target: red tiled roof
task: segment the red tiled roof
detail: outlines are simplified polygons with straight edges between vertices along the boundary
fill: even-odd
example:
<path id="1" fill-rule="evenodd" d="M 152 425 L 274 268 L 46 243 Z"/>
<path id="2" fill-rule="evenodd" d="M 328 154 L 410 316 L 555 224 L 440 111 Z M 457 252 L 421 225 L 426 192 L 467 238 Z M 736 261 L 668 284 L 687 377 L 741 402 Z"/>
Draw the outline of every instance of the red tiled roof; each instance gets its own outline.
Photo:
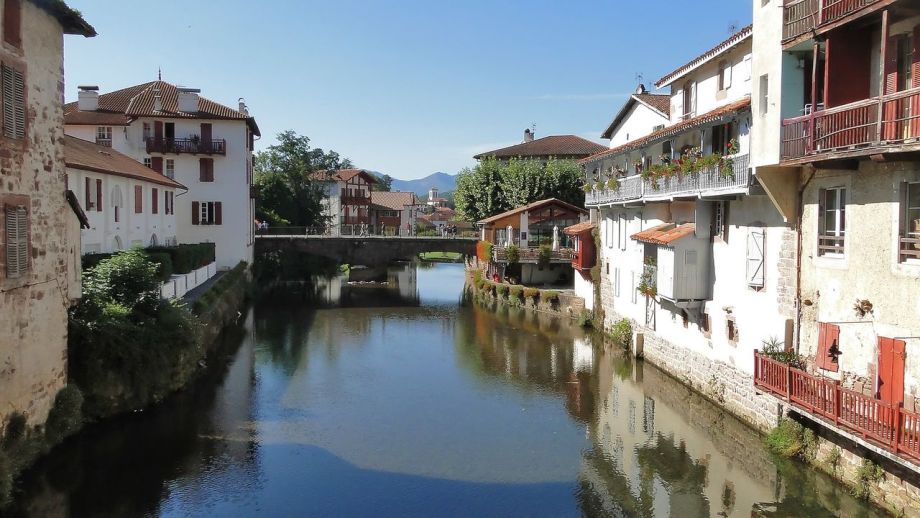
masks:
<path id="1" fill-rule="evenodd" d="M 595 224 L 589 221 L 585 221 L 565 228 L 563 232 L 568 235 L 575 235 L 584 233 L 592 231 L 596 226 Z"/>
<path id="2" fill-rule="evenodd" d="M 744 99 L 722 106 L 704 114 L 682 121 L 640 138 L 580 160 L 581 164 L 589 163 L 599 159 L 637 149 L 695 127 L 716 121 L 728 115 L 750 107 L 751 101 L 750 97 L 745 97 Z"/>
<path id="3" fill-rule="evenodd" d="M 412 192 L 393 192 L 371 191 L 371 203 L 385 210 L 402 210 L 406 207 L 418 204 L 415 194 Z"/>
<path id="4" fill-rule="evenodd" d="M 658 112 L 667 119 L 670 117 L 670 95 L 666 94 L 660 94 L 640 93 L 631 95 L 630 97 L 601 136 L 601 138 L 607 139 L 611 138 L 614 130 L 626 116 L 633 105 L 637 102 L 644 104 Z"/>
<path id="5" fill-rule="evenodd" d="M 82 125 L 108 124 L 115 125 L 126 125 L 133 119 L 140 117 L 239 120 L 244 120 L 258 136 L 260 133 L 253 117 L 199 95 L 198 112 L 183 112 L 178 110 L 178 87 L 163 81 L 152 81 L 99 95 L 97 111 L 80 111 L 76 101 L 64 105 L 65 124 Z M 154 99 L 158 93 L 161 99 L 162 110 L 154 110 Z"/>
<path id="6" fill-rule="evenodd" d="M 70 7 L 63 0 L 32 0 L 33 4 L 42 9 L 55 18 L 61 25 L 65 34 L 69 34 L 82 35 L 86 37 L 93 37 L 97 35 L 95 29 L 85 21 L 80 13 Z"/>
<path id="7" fill-rule="evenodd" d="M 147 167 L 128 156 L 120 153 L 111 148 L 98 145 L 96 143 L 65 135 L 64 146 L 66 166 L 71 168 L 91 171 L 147 181 L 170 187 L 185 189 L 183 185 Z"/>
<path id="8" fill-rule="evenodd" d="M 378 183 L 376 177 L 367 171 L 362 169 L 339 169 L 337 170 L 323 170 L 317 171 L 311 174 L 311 178 L 318 181 L 341 181 L 345 182 L 359 175 L 360 175 L 369 183 Z"/>
<path id="9" fill-rule="evenodd" d="M 655 84 L 658 89 L 669 84 L 694 69 L 720 54 L 752 36 L 752 25 L 748 25 L 711 49 L 659 79 Z"/>
<path id="10" fill-rule="evenodd" d="M 695 233 L 695 223 L 689 223 L 675 226 L 675 223 L 666 223 L 645 230 L 632 235 L 630 239 L 653 244 L 666 245 Z"/>
<path id="11" fill-rule="evenodd" d="M 532 141 L 478 154 L 473 157 L 479 159 L 490 156 L 498 158 L 535 157 L 582 158 L 604 149 L 604 146 L 574 135 L 559 135 L 540 138 Z"/>
<path id="12" fill-rule="evenodd" d="M 508 216 L 535 209 L 548 205 L 553 204 L 559 205 L 570 210 L 583 214 L 587 214 L 588 211 L 564 201 L 556 198 L 549 198 L 542 200 L 536 201 L 526 205 L 512 209 L 496 215 L 483 219 L 478 222 L 480 224 L 484 224 L 493 222 Z"/>

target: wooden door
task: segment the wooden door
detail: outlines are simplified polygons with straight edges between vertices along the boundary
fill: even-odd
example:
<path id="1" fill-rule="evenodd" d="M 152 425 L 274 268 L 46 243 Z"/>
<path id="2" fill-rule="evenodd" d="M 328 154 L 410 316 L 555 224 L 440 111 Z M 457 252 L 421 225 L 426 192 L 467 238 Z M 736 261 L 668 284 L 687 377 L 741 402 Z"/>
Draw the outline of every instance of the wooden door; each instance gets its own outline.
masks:
<path id="1" fill-rule="evenodd" d="M 201 123 L 200 128 L 200 145 L 203 152 L 211 153 L 212 133 L 212 123 Z"/>
<path id="2" fill-rule="evenodd" d="M 905 341 L 879 337 L 878 341 L 879 347 L 878 376 L 878 390 L 877 397 L 884 401 L 895 404 L 903 403 L 904 388 Z"/>

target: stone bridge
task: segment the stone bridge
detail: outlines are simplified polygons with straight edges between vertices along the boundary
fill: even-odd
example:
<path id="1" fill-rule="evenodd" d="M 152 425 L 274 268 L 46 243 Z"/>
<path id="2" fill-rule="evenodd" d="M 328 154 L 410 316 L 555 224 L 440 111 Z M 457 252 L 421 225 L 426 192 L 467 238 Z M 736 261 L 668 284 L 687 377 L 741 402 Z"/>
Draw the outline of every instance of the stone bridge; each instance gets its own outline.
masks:
<path id="1" fill-rule="evenodd" d="M 266 253 L 276 251 L 301 253 L 329 258 L 345 264 L 372 266 L 378 266 L 401 260 L 412 260 L 424 252 L 453 252 L 468 256 L 476 255 L 477 238 L 455 237 L 397 236 L 328 236 L 306 235 L 256 235 L 255 252 L 256 257 Z"/>

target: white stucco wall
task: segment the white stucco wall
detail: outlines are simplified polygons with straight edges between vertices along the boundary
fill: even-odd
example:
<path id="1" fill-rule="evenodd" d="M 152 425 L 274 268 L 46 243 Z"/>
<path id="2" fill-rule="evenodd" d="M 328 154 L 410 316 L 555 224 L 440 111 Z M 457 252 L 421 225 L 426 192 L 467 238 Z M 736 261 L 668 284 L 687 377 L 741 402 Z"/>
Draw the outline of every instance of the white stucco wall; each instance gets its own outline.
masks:
<path id="1" fill-rule="evenodd" d="M 669 119 L 658 112 L 639 102 L 635 102 L 619 125 L 615 129 L 610 140 L 610 149 L 652 133 L 655 126 L 662 125 L 669 125 Z"/>
<path id="2" fill-rule="evenodd" d="M 683 105 L 683 92 L 684 86 L 688 81 L 696 84 L 696 109 L 693 115 L 700 115 L 724 105 L 740 100 L 751 93 L 752 74 L 751 65 L 751 40 L 747 39 L 728 52 L 720 55 L 671 84 L 671 122 L 676 123 L 681 121 L 685 112 Z M 718 75 L 719 63 L 723 60 L 727 61 L 732 70 L 730 86 L 721 92 L 718 87 L 719 83 Z"/>

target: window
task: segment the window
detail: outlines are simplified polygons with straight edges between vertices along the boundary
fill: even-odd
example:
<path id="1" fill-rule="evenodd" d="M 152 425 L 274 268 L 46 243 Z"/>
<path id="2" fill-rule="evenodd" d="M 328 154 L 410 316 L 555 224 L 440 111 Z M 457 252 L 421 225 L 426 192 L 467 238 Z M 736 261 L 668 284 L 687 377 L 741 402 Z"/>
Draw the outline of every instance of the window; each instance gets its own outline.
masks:
<path id="1" fill-rule="evenodd" d="M 222 202 L 193 202 L 193 212 L 192 216 L 194 225 L 222 225 Z"/>
<path id="2" fill-rule="evenodd" d="M 728 202 L 722 201 L 713 202 L 713 226 L 712 230 L 713 236 L 727 243 L 728 235 Z"/>
<path id="3" fill-rule="evenodd" d="M 95 182 L 96 190 L 96 197 L 95 204 L 96 210 L 101 212 L 103 209 L 102 196 L 103 198 L 102 187 L 102 180 L 97 178 Z"/>
<path id="4" fill-rule="evenodd" d="M 665 140 L 667 141 L 662 142 L 662 156 L 670 158 L 672 157 L 672 142 L 669 140 Z"/>
<path id="5" fill-rule="evenodd" d="M 683 88 L 683 118 L 691 118 L 695 112 L 696 106 L 696 90 L 694 82 L 687 82 Z"/>
<path id="6" fill-rule="evenodd" d="M 900 252 L 899 259 L 902 263 L 908 260 L 916 261 L 920 260 L 920 183 L 902 183 L 901 204 Z"/>
<path id="7" fill-rule="evenodd" d="M 18 48 L 21 46 L 21 0 L 4 0 L 3 17 L 3 30 L 5 42 Z"/>
<path id="8" fill-rule="evenodd" d="M 3 64 L 0 68 L 0 77 L 3 81 L 0 85 L 0 93 L 2 93 L 3 127 L 3 135 L 8 138 L 21 139 L 25 137 L 25 93 L 24 78 L 23 73 Z"/>
<path id="9" fill-rule="evenodd" d="M 123 205 L 123 201 L 122 194 L 120 187 L 116 185 L 112 193 L 112 202 L 113 208 L 114 222 L 117 223 L 120 221 L 120 209 Z"/>
<path id="10" fill-rule="evenodd" d="M 818 255 L 842 255 L 844 251 L 845 223 L 846 189 L 838 186 L 838 188 L 823 189 L 819 191 L 819 222 Z"/>
<path id="11" fill-rule="evenodd" d="M 708 313 L 704 313 L 701 320 L 700 325 L 700 329 L 705 338 L 711 338 L 711 317 Z"/>
<path id="12" fill-rule="evenodd" d="M 621 293 L 620 288 L 620 268 L 618 267 L 614 269 L 614 285 L 615 297 L 619 298 Z"/>
<path id="13" fill-rule="evenodd" d="M 94 199 L 92 195 L 92 180 L 88 177 L 86 177 L 84 182 L 85 186 L 85 195 L 84 210 L 89 211 L 93 209 L 94 205 Z"/>
<path id="14" fill-rule="evenodd" d="M 896 66 L 897 74 L 897 91 L 903 91 L 912 88 L 912 72 L 914 60 L 914 54 L 912 38 L 912 34 L 908 33 L 897 38 L 896 58 L 897 62 Z"/>
<path id="15" fill-rule="evenodd" d="M 6 204 L 5 213 L 6 274 L 7 278 L 18 278 L 24 275 L 28 270 L 29 262 L 28 211 L 26 205 L 18 205 Z"/>
<path id="16" fill-rule="evenodd" d="M 174 159 L 165 159 L 165 175 L 169 178 L 175 178 L 175 164 Z"/>
<path id="17" fill-rule="evenodd" d="M 627 240 L 626 236 L 627 232 L 626 223 L 626 214 L 620 214 L 618 220 L 618 237 L 619 247 L 621 251 L 625 251 L 626 249 Z"/>
<path id="18" fill-rule="evenodd" d="M 764 273 L 765 273 L 764 263 L 765 251 L 764 253 L 765 239 L 765 233 L 761 230 L 751 230 L 748 235 L 747 250 L 746 269 L 748 286 L 757 291 L 762 290 L 765 285 Z"/>
<path id="19" fill-rule="evenodd" d="M 730 63 L 724 60 L 719 63 L 718 81 L 719 91 L 730 89 L 732 78 L 732 67 Z"/>
<path id="20" fill-rule="evenodd" d="M 740 339 L 739 330 L 736 323 L 734 316 L 729 315 L 726 320 L 726 334 L 729 342 L 733 343 L 737 343 Z"/>
<path id="21" fill-rule="evenodd" d="M 769 84 L 769 79 L 767 74 L 765 74 L 760 76 L 759 83 L 759 112 L 761 116 L 766 115 L 768 111 L 769 91 L 768 92 Z"/>
<path id="22" fill-rule="evenodd" d="M 159 207 L 158 202 L 158 188 L 151 188 L 151 210 L 152 214 L 158 214 Z"/>
<path id="23" fill-rule="evenodd" d="M 134 213 L 138 214 L 142 213 L 143 209 L 143 187 L 137 184 L 134 188 Z"/>
<path id="24" fill-rule="evenodd" d="M 199 158 L 199 173 L 200 171 L 199 180 L 201 182 L 214 182 L 213 159 L 209 158 Z"/>
<path id="25" fill-rule="evenodd" d="M 732 122 L 715 126 L 711 129 L 711 145 L 713 153 L 718 153 L 726 156 L 730 142 L 737 137 L 738 131 L 737 122 Z"/>
<path id="26" fill-rule="evenodd" d="M 152 168 L 152 160 L 150 157 L 146 157 L 143 159 L 143 163 L 145 167 Z"/>
<path id="27" fill-rule="evenodd" d="M 613 229 L 613 218 L 609 216 L 605 218 L 605 239 L 608 248 L 613 248 L 614 244 Z"/>
<path id="28" fill-rule="evenodd" d="M 145 142 L 150 139 L 152 138 L 152 128 L 150 123 L 148 122 L 144 122 L 143 125 L 143 139 Z"/>
<path id="29" fill-rule="evenodd" d="M 101 126 L 97 127 L 96 142 L 99 145 L 110 147 L 112 146 L 112 127 L 108 126 Z"/>

